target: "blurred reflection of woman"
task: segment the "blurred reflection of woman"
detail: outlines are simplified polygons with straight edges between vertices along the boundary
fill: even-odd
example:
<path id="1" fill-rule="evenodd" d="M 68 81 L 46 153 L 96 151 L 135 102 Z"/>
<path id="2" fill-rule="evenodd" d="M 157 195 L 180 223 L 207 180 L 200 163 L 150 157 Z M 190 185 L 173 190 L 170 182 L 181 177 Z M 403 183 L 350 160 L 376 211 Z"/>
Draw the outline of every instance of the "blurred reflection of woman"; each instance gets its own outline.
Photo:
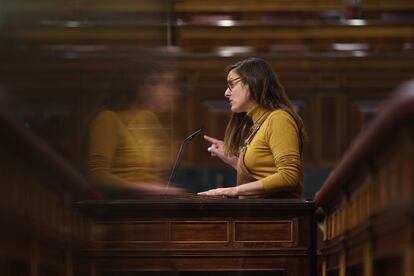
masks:
<path id="1" fill-rule="evenodd" d="M 179 193 L 178 189 L 166 188 L 166 176 L 169 172 L 171 157 L 171 138 L 167 130 L 161 123 L 154 111 L 171 111 L 177 94 L 174 82 L 174 73 L 164 70 L 156 64 L 150 62 L 131 64 L 128 69 L 114 77 L 110 94 L 106 96 L 102 104 L 89 123 L 88 156 L 87 163 L 90 180 L 95 186 L 111 194 L 117 191 L 126 191 L 138 194 L 172 194 Z"/>

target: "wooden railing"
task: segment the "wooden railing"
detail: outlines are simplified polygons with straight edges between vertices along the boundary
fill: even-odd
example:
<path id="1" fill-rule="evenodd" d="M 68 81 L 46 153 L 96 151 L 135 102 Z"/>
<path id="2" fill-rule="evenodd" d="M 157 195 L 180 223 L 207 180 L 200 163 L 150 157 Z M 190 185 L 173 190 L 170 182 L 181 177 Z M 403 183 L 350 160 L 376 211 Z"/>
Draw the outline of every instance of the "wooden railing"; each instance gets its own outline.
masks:
<path id="1" fill-rule="evenodd" d="M 0 191 L 0 238 L 2 246 L 0 248 L 0 275 L 70 275 L 85 268 L 80 265 L 78 250 L 84 246 L 90 241 L 93 222 L 72 208 L 72 201 L 77 199 L 92 198 L 97 196 L 79 174 L 72 169 L 66 162 L 49 148 L 45 143 L 19 124 L 3 111 L 8 108 L 3 105 L 0 116 L 1 142 L 0 172 L 1 176 Z"/>
<path id="2" fill-rule="evenodd" d="M 315 197 L 316 204 L 324 209 L 326 213 L 324 235 L 324 244 L 322 251 L 324 257 L 323 266 L 324 275 L 347 275 L 352 272 L 352 275 L 413 275 L 412 259 L 414 252 L 413 226 L 412 221 L 413 216 L 414 180 L 413 168 L 414 164 L 414 83 L 410 82 L 403 85 L 384 103 L 378 116 L 372 123 L 369 128 L 358 137 L 326 181 Z"/>

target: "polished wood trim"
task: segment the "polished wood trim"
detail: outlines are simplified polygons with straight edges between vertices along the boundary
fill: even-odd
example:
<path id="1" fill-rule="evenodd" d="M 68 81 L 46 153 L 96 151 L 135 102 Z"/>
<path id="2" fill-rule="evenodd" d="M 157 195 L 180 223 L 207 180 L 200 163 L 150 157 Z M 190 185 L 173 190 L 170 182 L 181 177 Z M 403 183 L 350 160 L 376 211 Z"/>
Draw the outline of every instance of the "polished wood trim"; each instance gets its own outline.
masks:
<path id="1" fill-rule="evenodd" d="M 169 225 L 170 241 L 173 243 L 226 243 L 230 242 L 230 223 L 227 221 L 221 221 L 213 220 L 215 221 L 199 220 L 200 221 L 194 220 L 189 221 L 185 220 L 183 221 L 169 221 Z M 208 226 L 219 225 L 225 225 L 225 229 L 224 234 L 224 239 L 214 240 L 209 239 L 205 236 L 204 240 L 190 235 L 184 235 L 184 240 L 183 238 L 179 239 L 173 238 L 173 226 L 178 224 L 190 226 L 194 226 L 196 224 L 204 225 Z M 214 229 L 203 229 L 204 234 L 206 231 L 210 236 L 214 230 Z M 192 229 L 195 230 L 197 229 Z"/>
<path id="2" fill-rule="evenodd" d="M 295 221 L 293 220 L 275 220 L 263 221 L 252 220 L 248 221 L 233 221 L 233 229 L 234 227 L 233 240 L 236 242 L 285 242 L 289 243 L 294 241 L 294 225 Z M 237 228 L 238 224 L 240 225 L 244 224 L 248 225 L 251 224 L 255 226 L 257 226 L 257 224 L 268 226 L 272 225 L 277 226 L 275 225 L 280 226 L 284 224 L 288 224 L 289 225 L 288 230 L 289 228 L 289 238 L 287 239 L 275 240 L 264 240 L 263 238 L 260 240 L 249 240 L 247 239 L 243 240 L 237 239 Z M 243 229 L 246 230 L 242 232 L 248 232 L 247 229 Z M 263 231 L 263 228 L 259 230 Z"/>

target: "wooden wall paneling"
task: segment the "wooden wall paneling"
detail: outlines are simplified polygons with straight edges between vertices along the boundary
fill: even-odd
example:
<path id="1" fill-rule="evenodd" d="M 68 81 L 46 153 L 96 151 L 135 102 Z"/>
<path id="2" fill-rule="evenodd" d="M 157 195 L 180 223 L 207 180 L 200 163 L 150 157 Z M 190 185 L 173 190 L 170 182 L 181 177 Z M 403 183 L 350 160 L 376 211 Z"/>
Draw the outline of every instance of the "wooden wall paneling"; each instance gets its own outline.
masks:
<path id="1" fill-rule="evenodd" d="M 192 77 L 190 72 L 172 67 L 171 62 L 163 61 L 159 61 L 167 66 L 171 66 L 173 71 L 175 75 L 175 83 L 173 84 L 178 94 L 178 96 L 171 111 L 173 115 L 173 123 L 175 135 L 173 136 L 176 138 L 180 135 L 184 133 L 189 133 L 192 131 L 188 127 L 193 125 L 187 121 L 193 120 L 189 116 L 188 109 L 190 107 L 191 89 L 193 82 Z"/>
<path id="2" fill-rule="evenodd" d="M 322 153 L 321 155 L 322 147 L 321 149 L 322 129 L 322 124 L 320 121 L 320 120 L 322 116 L 322 111 L 320 107 L 321 105 L 320 100 L 317 100 L 315 106 L 315 111 L 319 113 L 316 114 L 315 112 L 315 122 L 319 122 L 317 126 L 316 124 L 314 127 L 315 131 L 315 136 L 313 137 L 315 141 L 315 143 L 313 146 L 315 149 L 315 160 L 321 160 L 322 158 Z"/>
<path id="3" fill-rule="evenodd" d="M 414 146 L 412 142 L 414 135 L 413 131 L 409 131 L 402 136 L 401 154 L 401 158 L 399 162 L 400 174 L 400 179 L 403 184 L 399 191 L 402 200 L 408 200 L 414 197 L 414 172 L 413 168 L 414 160 Z"/>
<path id="4" fill-rule="evenodd" d="M 313 141 L 309 141 L 309 137 L 313 137 L 313 124 L 315 123 L 312 119 L 312 107 L 313 103 L 312 98 L 310 95 L 295 93 L 290 93 L 289 97 L 295 110 L 299 115 L 302 118 L 307 136 L 303 142 L 303 155 L 304 161 L 310 163 L 314 160 L 313 149 L 311 145 Z"/>
<path id="5" fill-rule="evenodd" d="M 71 72 L 60 70 L 63 68 L 57 68 L 57 71 L 51 68 L 49 70 L 39 71 L 38 66 L 41 64 L 31 64 L 23 62 L 19 65 L 26 68 L 23 72 L 15 71 L 10 66 L 7 73 L 6 71 L 2 77 L 3 83 L 6 87 L 10 87 L 15 91 L 24 93 L 28 96 L 37 92 L 50 93 L 50 96 L 55 97 L 69 91 L 72 92 L 77 89 L 79 89 L 84 85 L 82 73 L 76 72 Z M 60 66 L 65 67 L 64 63 Z"/>
<path id="6" fill-rule="evenodd" d="M 401 266 L 402 262 L 400 258 L 391 258 L 389 259 L 382 259 L 376 260 L 374 270 L 375 275 L 383 276 L 404 275 L 405 275 Z"/>
<path id="7" fill-rule="evenodd" d="M 186 128 L 186 132 L 190 134 L 192 129 L 196 130 L 200 123 L 197 119 L 198 117 L 198 110 L 196 106 L 196 102 L 195 97 L 193 90 L 194 82 L 194 77 L 189 77 L 187 81 L 187 91 L 186 95 L 187 99 L 187 106 L 185 107 L 186 111 L 185 122 Z M 196 152 L 196 148 L 193 141 L 187 148 L 187 153 L 183 157 L 182 161 L 185 166 L 185 163 L 190 164 L 194 162 Z M 194 116 L 195 113 L 197 116 Z"/>
<path id="8" fill-rule="evenodd" d="M 397 187 L 399 186 L 394 183 L 404 183 L 400 178 L 401 175 L 403 175 L 402 168 L 403 168 L 400 163 L 400 160 L 403 154 L 401 152 L 401 148 L 396 148 L 393 152 L 392 156 L 390 156 L 389 165 L 387 169 L 388 174 L 384 180 L 384 184 L 386 188 L 387 198 L 387 202 L 398 202 L 404 196 L 399 191 L 403 189 Z M 402 186 L 407 184 L 403 184 Z"/>
<path id="9" fill-rule="evenodd" d="M 382 211 L 388 209 L 394 204 L 398 203 L 400 199 L 404 197 L 401 193 L 400 195 L 401 187 L 398 192 L 398 196 L 393 193 L 393 186 L 398 186 L 403 187 L 406 183 L 396 182 L 391 182 L 396 179 L 392 176 L 395 174 L 401 174 L 400 167 L 397 168 L 398 163 L 398 159 L 401 158 L 402 149 L 397 147 L 401 146 L 401 140 L 404 135 L 395 135 L 398 137 L 394 143 L 388 147 L 388 151 L 384 153 L 383 159 L 380 164 L 381 168 L 376 173 L 378 177 L 376 184 L 378 187 L 378 211 Z"/>
<path id="10" fill-rule="evenodd" d="M 390 2 L 391 1 L 383 0 L 367 0 L 363 2 L 362 3 L 362 10 L 373 11 L 380 11 L 378 12 L 385 11 L 383 12 L 390 11 L 388 12 L 397 11 L 395 12 L 402 11 L 410 11 L 414 10 L 414 1 L 410 0 L 398 0 Z"/>
<path id="11" fill-rule="evenodd" d="M 261 12 L 296 12 L 300 11 L 309 12 L 322 12 L 328 10 L 339 10 L 343 7 L 340 2 L 334 0 L 312 1 L 306 1 L 300 0 L 290 1 L 287 5 L 285 1 L 276 1 L 266 0 L 254 4 L 247 0 L 239 1 L 235 0 L 227 1 L 224 4 L 217 0 L 211 0 L 207 1 L 199 0 L 175 0 L 175 11 L 178 13 L 222 13 L 241 12 L 245 11 L 254 13 Z M 376 11 L 380 12 L 384 11 L 400 11 L 405 10 L 410 11 L 414 9 L 414 2 L 411 0 L 401 0 L 390 2 L 386 0 L 367 0 L 362 2 L 362 11 Z"/>
<path id="12" fill-rule="evenodd" d="M 335 226 L 333 218 L 333 215 L 332 214 L 328 214 L 327 217 L 327 223 L 329 231 L 328 232 L 327 238 L 330 239 L 334 238 L 335 236 L 335 231 L 334 233 Z"/>
<path id="13" fill-rule="evenodd" d="M 224 94 L 226 87 L 226 77 L 224 73 L 224 69 L 228 64 L 221 67 L 215 67 L 219 63 L 210 62 L 194 61 L 197 62 L 188 69 L 184 67 L 189 77 L 188 96 L 188 109 L 187 116 L 189 129 L 194 130 L 204 127 L 203 135 L 204 134 L 223 140 L 225 128 L 230 117 L 230 109 Z M 188 160 L 191 164 L 199 163 L 200 164 L 212 164 L 219 165 L 220 163 L 209 155 L 207 151 L 208 143 L 201 137 L 193 142 L 189 147 Z M 209 68 L 199 68 L 198 63 L 200 66 L 209 65 Z"/>
<path id="14" fill-rule="evenodd" d="M 351 246 L 347 247 L 346 251 L 347 265 L 347 270 L 355 270 L 360 267 L 361 267 L 363 263 L 364 251 L 364 246 L 363 242 L 358 244 L 353 244 L 353 246 Z"/>
<path id="15" fill-rule="evenodd" d="M 353 266 L 348 266 L 346 272 L 347 274 L 345 275 L 361 275 L 363 270 L 361 269 L 364 269 L 360 266 L 362 265 L 357 265 Z"/>
<path id="16" fill-rule="evenodd" d="M 331 70 L 322 69 L 318 70 L 314 70 L 316 71 L 311 70 L 310 72 L 308 70 L 308 74 L 309 73 L 316 75 L 314 77 L 315 87 L 328 90 L 331 89 L 337 89 L 341 87 L 343 83 L 342 80 L 342 76 L 341 71 L 339 72 L 336 70 Z"/>
<path id="17" fill-rule="evenodd" d="M 335 251 L 335 252 L 331 254 L 326 258 L 327 262 L 327 269 L 325 272 L 326 274 L 330 276 L 333 275 L 337 275 L 339 274 L 340 262 L 340 251 Z"/>
<path id="18" fill-rule="evenodd" d="M 360 132 L 364 130 L 372 120 L 376 112 L 379 100 L 370 101 L 358 100 L 353 100 L 348 104 L 350 104 L 349 109 L 350 109 L 348 122 L 349 126 L 349 135 L 348 140 L 349 142 L 354 140 Z"/>
<path id="19" fill-rule="evenodd" d="M 101 1 L 95 0 L 91 0 L 93 1 L 81 2 L 78 4 L 81 11 L 90 12 L 102 12 L 119 13 L 123 13 L 130 14 L 128 13 L 146 14 L 146 13 L 163 15 L 165 18 L 170 4 L 171 0 L 140 0 L 139 2 L 131 0 L 122 0 L 115 2 L 109 0 Z"/>
<path id="20" fill-rule="evenodd" d="M 195 112 L 198 116 L 196 118 L 195 128 L 199 128 L 200 126 L 204 126 L 204 134 L 223 140 L 226 126 L 230 118 L 230 109 L 227 101 L 222 94 L 221 87 L 210 86 L 204 87 L 198 85 L 193 95 L 193 103 Z M 196 155 L 193 155 L 193 161 L 199 164 L 214 164 L 219 165 L 216 159 L 211 157 L 207 151 L 209 143 L 204 141 L 204 139 L 198 139 L 193 145 L 197 150 Z M 190 116 L 194 116 L 194 112 L 193 114 Z"/>
<path id="21" fill-rule="evenodd" d="M 279 63 L 274 63 L 273 61 L 272 65 L 276 74 L 279 78 L 282 85 L 285 88 L 288 95 L 297 91 L 308 91 L 318 86 L 319 82 L 316 73 L 305 68 L 295 67 L 297 68 L 290 68 L 287 66 L 285 67 Z M 269 61 L 272 62 L 272 60 Z"/>
<path id="22" fill-rule="evenodd" d="M 342 96 L 335 94 L 318 93 L 316 97 L 317 98 L 316 107 L 316 118 L 315 122 L 319 125 L 315 125 L 314 139 L 317 141 L 316 150 L 316 159 L 319 164 L 334 164 L 339 158 L 343 151 L 342 145 L 344 120 L 343 103 Z"/>
<path id="23" fill-rule="evenodd" d="M 385 96 L 381 93 L 366 93 L 362 92 L 357 93 L 353 92 L 347 93 L 346 98 L 346 123 L 344 126 L 346 136 L 344 140 L 344 148 L 348 148 L 351 144 L 354 139 L 365 129 L 366 129 L 377 113 L 380 106 L 381 101 Z"/>
<path id="24" fill-rule="evenodd" d="M 384 205 L 387 203 L 384 201 L 386 196 L 384 193 L 385 192 L 384 188 L 381 184 L 381 183 L 386 180 L 383 180 L 382 175 L 385 173 L 380 173 L 384 171 L 384 170 L 379 171 L 381 172 L 375 172 L 376 180 L 374 185 L 376 185 L 375 192 L 375 213 L 379 213 L 384 209 Z"/>
<path id="25" fill-rule="evenodd" d="M 225 99 L 217 99 L 206 99 L 202 101 L 202 111 L 204 111 L 206 115 L 204 120 L 205 122 L 206 133 L 210 134 L 214 137 L 216 137 L 222 140 L 224 136 L 226 125 L 230 118 L 230 114 L 228 101 Z"/>
<path id="26" fill-rule="evenodd" d="M 399 73 L 393 70 L 394 65 L 392 61 L 387 65 L 386 62 L 387 58 L 383 60 L 385 63 L 381 63 L 376 66 L 368 68 L 363 68 L 361 63 L 361 67 L 357 66 L 353 68 L 344 68 L 342 71 L 342 79 L 344 87 L 363 89 L 361 88 L 372 89 L 378 89 L 377 91 L 383 95 L 387 94 L 399 84 L 404 82 L 412 78 L 412 68 L 410 65 L 406 66 L 402 66 L 407 70 L 403 70 Z M 355 65 L 360 63 L 356 61 Z"/>
<path id="27" fill-rule="evenodd" d="M 363 244 L 363 261 L 362 259 L 363 267 L 363 274 L 361 275 L 368 276 L 374 276 L 374 256 L 373 251 L 374 251 L 372 237 L 368 237 L 368 238 Z"/>
<path id="28" fill-rule="evenodd" d="M 75 2 L 68 0 L 58 1 L 60 2 L 47 0 L 38 1 L 37 5 L 30 1 L 24 0 L 19 0 L 17 1 L 3 1 L 4 5 L 4 11 L 6 14 L 9 13 L 14 15 L 19 14 L 31 14 L 38 13 L 42 14 L 47 13 L 63 13 L 72 11 L 75 7 Z"/>
<path id="29" fill-rule="evenodd" d="M 9 32 L 2 32 L 2 38 L 9 42 L 11 48 L 25 47 L 25 51 L 55 51 L 59 52 L 65 49 L 70 49 L 74 51 L 68 55 L 76 56 L 76 51 L 86 52 L 94 48 L 99 50 L 106 49 L 111 45 L 129 48 L 134 47 L 151 47 L 172 45 L 172 38 L 171 5 L 169 0 L 143 1 L 136 2 L 128 0 L 119 1 L 115 3 L 108 1 L 63 1 L 58 2 L 45 0 L 35 5 L 27 1 L 7 1 L 4 12 L 5 16 L 4 23 Z"/>
<path id="30" fill-rule="evenodd" d="M 117 27 L 111 26 L 80 26 L 76 27 L 58 26 L 34 26 L 22 29 L 15 29 L 5 38 L 29 45 L 31 47 L 51 45 L 68 45 L 72 44 L 79 45 L 128 45 L 136 47 L 148 46 L 146 47 L 167 45 L 167 41 L 166 26 L 161 26 L 144 24 L 134 26 L 121 26 Z"/>
<path id="31" fill-rule="evenodd" d="M 327 267 L 327 263 L 326 259 L 323 259 L 322 261 L 321 274 L 319 275 L 323 276 L 327 276 L 327 269 L 328 271 Z"/>
<path id="32" fill-rule="evenodd" d="M 29 256 L 28 260 L 30 268 L 30 275 L 36 276 L 40 276 L 41 274 L 39 260 L 39 247 L 36 241 L 31 241 L 29 247 Z"/>
<path id="33" fill-rule="evenodd" d="M 79 16 L 85 14 L 85 17 L 79 17 L 87 20 L 86 14 L 91 15 L 111 13 L 113 15 L 128 15 L 135 14 L 142 15 L 151 14 L 153 19 L 156 19 L 155 15 L 163 16 L 165 19 L 170 4 L 170 0 L 142 0 L 138 2 L 130 0 L 121 0 L 116 2 L 104 0 L 105 1 L 98 1 L 94 0 L 90 1 L 76 1 L 64 0 L 58 1 L 44 0 L 38 1 L 36 5 L 33 2 L 25 0 L 19 0 L 15 1 L 4 1 L 5 12 L 15 15 L 21 14 L 26 16 L 31 14 L 32 16 L 39 15 L 46 16 L 51 14 Z"/>
<path id="34" fill-rule="evenodd" d="M 339 257 L 339 266 L 338 270 L 339 276 L 346 276 L 347 274 L 347 262 L 346 249 L 342 249 L 340 252 Z"/>
<path id="35" fill-rule="evenodd" d="M 411 224 L 407 225 L 403 231 L 403 245 L 404 243 L 402 254 L 403 254 L 402 261 L 402 271 L 403 275 L 412 276 L 414 275 L 414 230 L 412 222 Z"/>

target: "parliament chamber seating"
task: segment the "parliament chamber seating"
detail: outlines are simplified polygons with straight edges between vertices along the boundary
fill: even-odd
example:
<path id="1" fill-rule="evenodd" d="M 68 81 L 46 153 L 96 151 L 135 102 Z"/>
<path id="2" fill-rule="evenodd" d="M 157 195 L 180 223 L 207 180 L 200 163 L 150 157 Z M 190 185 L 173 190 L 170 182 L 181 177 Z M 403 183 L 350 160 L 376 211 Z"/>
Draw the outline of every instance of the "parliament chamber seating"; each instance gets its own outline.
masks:
<path id="1" fill-rule="evenodd" d="M 50 51 L 76 45 L 100 48 L 116 47 L 119 52 L 129 48 L 167 46 L 179 47 L 183 51 L 198 52 L 202 51 L 207 52 L 214 51 L 223 46 L 249 47 L 258 52 L 281 51 L 301 51 L 322 52 L 353 48 L 352 44 L 362 44 L 364 51 L 379 53 L 412 51 L 413 39 L 413 19 L 409 15 L 414 9 L 414 4 L 401 1 L 390 4 L 378 0 L 364 1 L 361 7 L 367 15 L 362 19 L 341 19 L 341 2 L 329 0 L 319 1 L 292 1 L 288 4 L 284 1 L 262 1 L 254 4 L 250 1 L 211 1 L 159 0 L 151 1 L 147 0 L 138 2 L 129 0 L 114 1 L 83 1 L 75 3 L 57 4 L 56 1 L 43 0 L 35 5 L 27 0 L 9 1 L 4 5 L 5 25 L 10 31 L 1 34 L 8 44 L 28 47 L 39 50 Z"/>

